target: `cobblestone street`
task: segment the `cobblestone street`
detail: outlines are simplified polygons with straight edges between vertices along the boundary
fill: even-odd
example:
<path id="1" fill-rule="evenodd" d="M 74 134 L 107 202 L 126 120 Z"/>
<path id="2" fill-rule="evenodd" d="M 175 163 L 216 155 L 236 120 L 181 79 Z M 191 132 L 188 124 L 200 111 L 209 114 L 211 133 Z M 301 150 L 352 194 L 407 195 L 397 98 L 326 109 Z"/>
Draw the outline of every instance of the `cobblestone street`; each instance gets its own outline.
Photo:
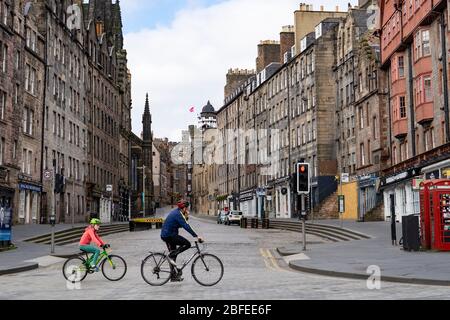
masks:
<path id="1" fill-rule="evenodd" d="M 79 289 L 69 289 L 62 275 L 62 262 L 33 271 L 0 277 L 1 299 L 123 299 L 127 300 L 158 299 L 246 300 L 255 299 L 269 300 L 278 299 L 448 299 L 450 292 L 448 287 L 412 285 L 382 282 L 380 290 L 368 290 L 365 281 L 334 278 L 297 272 L 289 269 L 283 259 L 276 254 L 275 248 L 284 244 L 297 242 L 301 245 L 299 234 L 286 231 L 241 229 L 237 227 L 218 225 L 213 222 L 192 218 L 192 226 L 204 236 L 208 243 L 208 251 L 220 257 L 225 265 L 225 274 L 223 279 L 216 287 L 206 288 L 199 285 L 192 279 L 189 270 L 184 273 L 185 282 L 179 283 L 169 283 L 162 287 L 151 287 L 144 282 L 140 274 L 140 262 L 150 250 L 163 250 L 164 246 L 159 237 L 159 229 L 134 233 L 124 233 L 104 238 L 112 245 L 113 251 L 127 259 L 128 271 L 124 279 L 117 283 L 107 281 L 100 273 L 88 276 Z M 320 239 L 311 237 L 307 242 L 320 243 Z"/>

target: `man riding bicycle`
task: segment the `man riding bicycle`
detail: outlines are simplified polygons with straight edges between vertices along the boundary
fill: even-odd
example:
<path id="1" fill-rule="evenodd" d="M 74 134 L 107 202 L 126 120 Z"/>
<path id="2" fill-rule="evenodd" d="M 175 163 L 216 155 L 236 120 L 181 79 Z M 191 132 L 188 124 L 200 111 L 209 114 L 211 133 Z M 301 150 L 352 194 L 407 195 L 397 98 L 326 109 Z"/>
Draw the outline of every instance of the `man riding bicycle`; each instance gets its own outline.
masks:
<path id="1" fill-rule="evenodd" d="M 189 209 L 190 203 L 184 200 L 182 200 L 177 203 L 177 208 L 170 212 L 166 218 L 161 231 L 161 238 L 166 244 L 170 252 L 168 259 L 171 264 L 171 282 L 179 282 L 184 280 L 181 277 L 182 273 L 176 265 L 176 260 L 177 256 L 191 247 L 191 243 L 186 239 L 179 235 L 178 230 L 182 227 L 201 243 L 204 242 L 202 238 L 198 236 L 188 223 L 189 215 Z"/>

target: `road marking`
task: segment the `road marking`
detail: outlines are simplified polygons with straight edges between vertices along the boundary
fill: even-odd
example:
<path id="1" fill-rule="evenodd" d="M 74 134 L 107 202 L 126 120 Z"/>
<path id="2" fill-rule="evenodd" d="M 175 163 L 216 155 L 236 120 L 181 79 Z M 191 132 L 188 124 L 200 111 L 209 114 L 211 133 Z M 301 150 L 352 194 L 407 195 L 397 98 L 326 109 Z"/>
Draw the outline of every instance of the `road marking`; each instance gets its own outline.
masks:
<path id="1" fill-rule="evenodd" d="M 287 270 L 285 270 L 279 266 L 279 265 L 276 258 L 274 257 L 269 249 L 266 249 L 267 252 L 270 260 L 274 266 L 276 270 L 284 272 Z"/>
<path id="2" fill-rule="evenodd" d="M 260 248 L 260 253 L 263 258 L 265 264 L 267 268 L 273 271 L 276 271 L 271 265 L 269 262 L 267 253 L 265 252 L 263 248 Z"/>
<path id="3" fill-rule="evenodd" d="M 267 268 L 273 271 L 282 272 L 286 272 L 286 270 L 285 270 L 279 266 L 276 259 L 272 254 L 269 249 L 265 248 L 260 248 L 260 253 L 263 258 Z"/>

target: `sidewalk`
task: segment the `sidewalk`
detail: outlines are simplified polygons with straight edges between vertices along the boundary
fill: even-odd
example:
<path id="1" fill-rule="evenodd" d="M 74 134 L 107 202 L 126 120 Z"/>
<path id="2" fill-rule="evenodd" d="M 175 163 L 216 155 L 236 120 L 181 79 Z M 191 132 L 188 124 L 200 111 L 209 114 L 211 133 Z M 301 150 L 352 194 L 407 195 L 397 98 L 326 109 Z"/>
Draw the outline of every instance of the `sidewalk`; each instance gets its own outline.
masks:
<path id="1" fill-rule="evenodd" d="M 368 222 L 364 223 L 345 221 L 344 228 L 370 235 L 373 239 L 368 239 L 346 242 L 330 243 L 318 245 L 310 245 L 305 253 L 297 246 L 291 245 L 277 249 L 291 268 L 300 271 L 332 276 L 343 277 L 367 280 L 372 273 L 368 271 L 369 266 L 378 266 L 381 270 L 381 280 L 396 282 L 432 285 L 450 285 L 450 253 L 436 252 L 411 252 L 403 251 L 401 246 L 392 246 L 390 222 Z M 313 223 L 340 226 L 340 220 L 317 220 Z M 402 237 L 401 224 L 397 224 L 397 241 Z"/>
<path id="2" fill-rule="evenodd" d="M 24 240 L 34 237 L 51 233 L 52 229 L 51 225 L 20 225 L 12 227 L 12 242 L 18 249 L 0 253 L 0 276 L 6 274 L 21 272 L 35 269 L 39 267 L 39 265 L 46 266 L 53 261 L 58 262 L 58 257 L 65 257 L 75 254 L 79 252 L 77 245 L 63 246 L 55 246 L 55 253 L 51 255 L 51 246 L 24 242 Z M 55 225 L 54 230 L 56 232 L 73 228 L 70 224 L 58 224 L 60 225 Z M 74 227 L 81 227 L 87 224 L 75 224 Z"/>

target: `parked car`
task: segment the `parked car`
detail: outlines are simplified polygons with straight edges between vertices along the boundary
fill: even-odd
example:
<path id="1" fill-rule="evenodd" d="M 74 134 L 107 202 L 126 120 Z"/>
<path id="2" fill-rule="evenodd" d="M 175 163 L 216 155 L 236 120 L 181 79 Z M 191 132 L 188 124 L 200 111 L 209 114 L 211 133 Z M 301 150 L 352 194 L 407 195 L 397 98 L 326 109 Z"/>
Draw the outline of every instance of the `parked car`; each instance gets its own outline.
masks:
<path id="1" fill-rule="evenodd" d="M 222 211 L 221 211 L 218 216 L 217 219 L 217 223 L 220 224 L 224 224 L 227 216 L 229 213 L 230 212 Z"/>
<path id="2" fill-rule="evenodd" d="M 225 225 L 237 224 L 240 225 L 241 219 L 243 215 L 242 211 L 232 211 L 226 216 Z"/>

